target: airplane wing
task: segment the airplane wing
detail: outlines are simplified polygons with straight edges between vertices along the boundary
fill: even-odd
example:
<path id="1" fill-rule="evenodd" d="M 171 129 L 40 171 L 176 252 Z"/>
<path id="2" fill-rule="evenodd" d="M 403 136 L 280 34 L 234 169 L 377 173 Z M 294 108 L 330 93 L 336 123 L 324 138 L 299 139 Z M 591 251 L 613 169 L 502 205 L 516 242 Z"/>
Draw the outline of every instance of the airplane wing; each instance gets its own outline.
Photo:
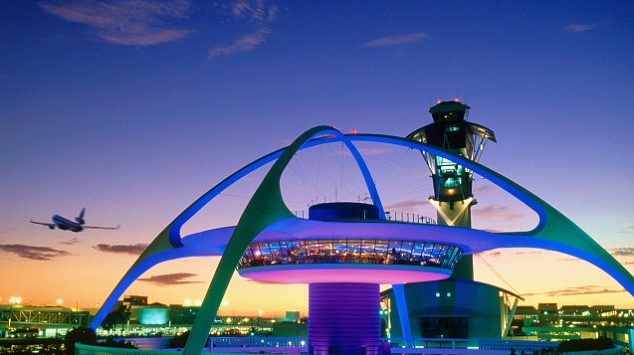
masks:
<path id="1" fill-rule="evenodd" d="M 97 229 L 108 230 L 112 230 L 119 229 L 120 227 L 120 225 L 115 226 L 117 227 L 109 227 L 91 226 L 81 226 L 85 229 Z"/>
<path id="2" fill-rule="evenodd" d="M 55 224 L 51 223 L 39 222 L 31 220 L 30 221 L 31 223 L 36 224 L 47 226 L 49 228 L 55 228 L 56 226 Z"/>

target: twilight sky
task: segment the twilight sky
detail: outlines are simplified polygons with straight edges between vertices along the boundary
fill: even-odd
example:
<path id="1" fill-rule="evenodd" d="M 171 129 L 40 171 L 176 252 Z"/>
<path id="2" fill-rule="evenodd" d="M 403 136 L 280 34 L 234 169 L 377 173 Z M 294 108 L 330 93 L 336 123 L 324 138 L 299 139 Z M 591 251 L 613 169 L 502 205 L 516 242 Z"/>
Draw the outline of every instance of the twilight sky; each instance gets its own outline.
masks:
<path id="1" fill-rule="evenodd" d="M 426 111 L 435 100 L 459 98 L 472 107 L 470 120 L 492 128 L 499 144 L 489 144 L 481 162 L 528 188 L 564 213 L 615 255 L 630 271 L 634 271 L 634 190 L 629 187 L 632 176 L 634 73 L 634 4 L 627 1 L 514 2 L 424 1 L 380 2 L 159 1 L 135 0 L 127 1 L 0 1 L 0 268 L 4 271 L 0 289 L 0 303 L 19 295 L 29 304 L 48 304 L 61 297 L 67 306 L 96 306 L 104 298 L 142 250 L 181 210 L 227 175 L 260 156 L 285 145 L 311 126 L 329 124 L 343 130 L 403 136 L 432 120 Z M 634 308 L 634 300 L 615 282 L 593 266 L 561 254 L 531 250 L 492 251 L 476 258 L 476 278 L 526 295 L 526 303 L 603 304 Z M 289 207 L 299 210 L 316 201 L 359 200 L 365 193 L 347 155 L 336 144 L 299 154 L 283 183 Z M 416 153 L 369 145 L 363 147 L 388 206 L 400 211 L 434 215 L 425 201 L 432 188 L 426 169 Z M 151 301 L 173 303 L 202 298 L 217 259 L 192 259 L 159 265 L 141 278 L 127 293 L 148 295 Z M 306 310 L 306 286 L 260 285 L 235 276 L 228 292 L 226 312 L 254 313 L 260 308 L 269 314 L 291 309 Z M 475 185 L 479 203 L 474 209 L 474 227 L 501 230 L 529 229 L 535 220 L 528 210 L 481 179 Z M 185 233 L 235 223 L 261 171 L 218 198 L 219 207 L 210 207 L 183 229 Z M 29 218 L 47 222 L 55 212 L 72 218 L 85 206 L 88 225 L 122 225 L 121 230 L 72 233 L 31 225 Z"/>

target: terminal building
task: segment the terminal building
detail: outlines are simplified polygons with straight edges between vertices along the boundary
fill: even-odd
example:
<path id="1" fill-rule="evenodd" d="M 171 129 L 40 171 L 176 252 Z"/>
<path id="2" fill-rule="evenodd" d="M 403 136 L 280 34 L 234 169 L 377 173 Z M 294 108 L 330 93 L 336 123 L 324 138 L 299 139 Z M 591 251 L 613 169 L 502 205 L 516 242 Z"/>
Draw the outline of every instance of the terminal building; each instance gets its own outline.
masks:
<path id="1" fill-rule="evenodd" d="M 491 129 L 465 120 L 469 107 L 457 101 L 440 102 L 429 110 L 434 122 L 413 132 L 406 138 L 376 134 L 344 134 L 331 127 L 323 126 L 311 128 L 286 147 L 270 153 L 238 170 L 204 194 L 167 226 L 148 247 L 112 291 L 91 323 L 91 327 L 97 328 L 131 283 L 153 266 L 167 260 L 197 256 L 221 256 L 220 261 L 192 327 L 184 352 L 189 355 L 198 354 L 206 343 L 226 289 L 236 268 L 242 277 L 262 282 L 307 284 L 309 289 L 309 306 L 307 351 L 312 354 L 388 354 L 392 345 L 413 347 L 415 338 L 457 338 L 502 337 L 510 331 L 519 295 L 473 280 L 472 254 L 503 248 L 536 248 L 558 251 L 594 264 L 619 282 L 630 294 L 634 294 L 634 277 L 594 240 L 554 208 L 516 183 L 478 163 L 486 142 L 497 140 Z M 350 202 L 323 203 L 310 206 L 308 218 L 300 218 L 291 212 L 281 196 L 280 178 L 297 151 L 329 143 L 340 143 L 349 150 L 362 176 L 370 198 L 370 203 Z M 437 209 L 437 223 L 428 223 L 431 219 L 397 220 L 387 218 L 373 176 L 355 142 L 367 142 L 419 150 L 422 154 L 420 166 L 431 171 L 434 193 L 428 200 Z M 470 209 L 476 202 L 471 186 L 474 173 L 482 176 L 520 200 L 539 215 L 539 223 L 535 229 L 518 233 L 493 232 L 471 229 Z M 273 163 L 243 211 L 237 225 L 181 236 L 181 226 L 229 186 L 269 162 Z M 385 324 L 385 332 L 394 342 L 382 342 L 381 324 Z M 390 290 L 380 295 L 380 284 L 392 285 Z"/>

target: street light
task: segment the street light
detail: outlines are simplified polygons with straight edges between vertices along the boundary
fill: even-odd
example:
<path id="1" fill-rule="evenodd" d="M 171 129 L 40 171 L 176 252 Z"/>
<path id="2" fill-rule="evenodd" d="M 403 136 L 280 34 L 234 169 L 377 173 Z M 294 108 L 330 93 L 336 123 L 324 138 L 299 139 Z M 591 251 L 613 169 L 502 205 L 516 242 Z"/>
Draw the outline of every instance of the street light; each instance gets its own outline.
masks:
<path id="1" fill-rule="evenodd" d="M 221 302 L 220 308 L 223 309 L 223 314 L 224 312 L 226 317 L 226 315 L 227 309 L 229 305 L 229 301 L 225 299 L 224 298 Z"/>
<path id="2" fill-rule="evenodd" d="M 258 332 L 262 333 L 261 332 L 262 328 L 262 323 L 263 319 L 262 319 L 264 312 L 264 311 L 260 309 L 260 310 L 257 311 L 259 317 L 258 318 Z"/>

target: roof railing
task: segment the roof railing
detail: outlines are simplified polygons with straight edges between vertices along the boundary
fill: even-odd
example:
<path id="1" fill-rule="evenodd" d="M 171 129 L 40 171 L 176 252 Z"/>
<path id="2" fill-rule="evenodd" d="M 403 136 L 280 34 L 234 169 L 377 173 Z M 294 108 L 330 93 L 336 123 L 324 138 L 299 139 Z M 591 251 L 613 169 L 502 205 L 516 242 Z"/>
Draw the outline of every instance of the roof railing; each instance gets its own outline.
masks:
<path id="1" fill-rule="evenodd" d="M 386 211 L 385 213 L 387 221 L 392 222 L 400 222 L 418 224 L 425 224 L 436 225 L 437 223 L 436 219 L 423 215 L 414 213 L 398 211 Z M 308 210 L 296 210 L 292 212 L 296 217 L 304 219 L 308 219 Z"/>

